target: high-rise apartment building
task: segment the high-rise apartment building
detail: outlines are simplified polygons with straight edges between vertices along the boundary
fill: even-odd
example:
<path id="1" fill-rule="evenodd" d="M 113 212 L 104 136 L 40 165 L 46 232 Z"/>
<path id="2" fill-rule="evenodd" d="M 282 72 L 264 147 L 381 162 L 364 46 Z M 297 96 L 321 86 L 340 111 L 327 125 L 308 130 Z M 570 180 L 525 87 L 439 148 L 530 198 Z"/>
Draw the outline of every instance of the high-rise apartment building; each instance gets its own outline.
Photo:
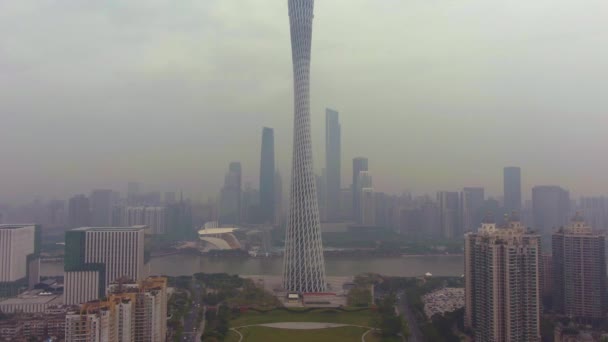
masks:
<path id="1" fill-rule="evenodd" d="M 503 171 L 504 188 L 504 206 L 506 214 L 510 214 L 513 212 L 520 214 L 521 210 L 522 199 L 521 192 L 521 169 L 518 167 L 505 167 Z"/>
<path id="2" fill-rule="evenodd" d="M 275 164 L 274 141 L 274 132 L 272 128 L 264 127 L 262 134 L 262 143 L 260 165 L 260 202 L 261 222 L 268 223 L 273 223 L 275 219 L 276 202 L 274 185 L 275 181 Z"/>
<path id="3" fill-rule="evenodd" d="M 73 197 L 69 199 L 68 206 L 68 228 L 75 228 L 89 226 L 91 223 L 91 211 L 89 199 L 85 195 L 81 194 Z"/>
<path id="4" fill-rule="evenodd" d="M 375 195 L 374 189 L 370 187 L 365 187 L 360 190 L 361 196 L 361 224 L 365 226 L 375 226 L 376 222 L 376 218 Z"/>
<path id="5" fill-rule="evenodd" d="M 331 109 L 326 109 L 325 132 L 325 151 L 326 165 L 325 169 L 326 179 L 326 189 L 325 194 L 327 221 L 336 221 L 340 219 L 341 165 L 341 126 L 339 120 L 339 113 Z"/>
<path id="6" fill-rule="evenodd" d="M 137 282 L 143 279 L 146 273 L 145 265 L 144 242 L 146 226 L 138 226 L 134 227 L 125 227 L 79 228 L 66 232 L 65 260 L 64 300 L 65 304 L 71 305 L 83 303 L 103 297 L 109 284 L 123 278 Z"/>
<path id="7" fill-rule="evenodd" d="M 534 227 L 543 235 L 548 236 L 552 233 L 552 231 L 564 226 L 568 223 L 568 218 L 570 214 L 570 205 L 569 192 L 557 186 L 537 186 L 532 189 L 532 199 Z"/>
<path id="8" fill-rule="evenodd" d="M 361 209 L 360 208 L 360 197 L 361 199 L 360 189 L 363 187 L 359 185 L 359 178 L 360 172 L 364 171 L 368 171 L 368 159 L 363 157 L 353 158 L 353 180 L 352 184 L 353 194 L 353 217 L 355 221 L 360 222 Z"/>
<path id="9" fill-rule="evenodd" d="M 138 283 L 126 282 L 111 285 L 108 292 L 107 299 L 100 301 L 95 301 L 84 303 L 80 306 L 80 310 L 69 312 L 66 316 L 65 332 L 67 341 L 95 342 L 102 341 L 137 342 L 162 342 L 166 341 L 167 299 L 167 278 L 153 277 Z"/>
<path id="10" fill-rule="evenodd" d="M 584 215 L 589 225 L 595 229 L 601 229 L 603 230 L 608 229 L 608 198 L 604 197 L 583 197 L 580 201 L 580 209 Z"/>
<path id="11" fill-rule="evenodd" d="M 441 236 L 446 239 L 461 238 L 462 234 L 459 205 L 459 196 L 458 192 L 451 192 L 443 191 L 437 193 L 437 200 L 439 208 L 440 220 L 440 226 Z"/>
<path id="12" fill-rule="evenodd" d="M 126 207 L 123 211 L 123 217 L 119 224 L 122 226 L 141 226 L 143 225 L 148 227 L 148 233 L 155 235 L 162 235 L 167 233 L 168 219 L 168 211 L 166 207 Z"/>
<path id="13" fill-rule="evenodd" d="M 560 229 L 552 235 L 553 265 L 553 304 L 556 311 L 569 317 L 590 321 L 598 321 L 604 319 L 607 311 L 606 271 L 605 239 L 602 234 L 594 232 L 591 227 L 586 224 L 582 216 L 576 215 L 569 226 Z"/>
<path id="14" fill-rule="evenodd" d="M 482 209 L 484 205 L 485 198 L 484 193 L 484 188 L 480 187 L 465 187 L 461 193 L 460 200 L 461 213 L 460 213 L 462 222 L 461 226 L 464 232 L 474 231 L 480 226 L 485 213 L 482 213 Z"/>
<path id="15" fill-rule="evenodd" d="M 466 233 L 465 241 L 465 325 L 473 331 L 475 341 L 481 342 L 540 341 L 540 325 L 541 303 L 540 285 L 541 265 L 541 251 L 540 236 L 528 232 L 514 216 L 504 229 L 486 219 L 477 233 Z"/>
<path id="16" fill-rule="evenodd" d="M 241 213 L 242 209 L 241 205 L 242 197 L 242 171 L 240 162 L 233 162 L 229 164 L 229 169 L 225 176 L 224 186 L 221 191 L 220 208 L 220 221 L 222 225 L 232 225 L 240 223 Z"/>
<path id="17" fill-rule="evenodd" d="M 325 269 L 316 186 L 314 174 L 310 125 L 310 69 L 314 0 L 288 0 L 288 6 L 291 35 L 294 87 L 294 125 L 292 174 L 290 204 L 286 236 L 283 281 L 284 288 L 288 291 L 304 293 L 325 292 L 326 288 Z"/>
<path id="18" fill-rule="evenodd" d="M 90 197 L 91 215 L 91 225 L 97 227 L 107 227 L 111 226 L 111 222 L 113 202 L 113 194 L 112 190 L 93 190 Z"/>
<path id="19" fill-rule="evenodd" d="M 40 249 L 41 227 L 36 225 L 16 225 L 4 224 L 0 226 L 0 298 L 10 297 L 16 295 L 23 290 L 34 287 L 39 281 L 39 275 L 40 263 L 39 259 Z"/>

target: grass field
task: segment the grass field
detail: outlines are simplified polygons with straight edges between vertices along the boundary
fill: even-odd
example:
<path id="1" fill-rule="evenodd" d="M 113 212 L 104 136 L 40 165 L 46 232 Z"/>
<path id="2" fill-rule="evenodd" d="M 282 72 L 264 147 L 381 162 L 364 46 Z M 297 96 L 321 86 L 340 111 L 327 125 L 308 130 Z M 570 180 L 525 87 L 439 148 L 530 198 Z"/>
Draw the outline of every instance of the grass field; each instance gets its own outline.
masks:
<path id="1" fill-rule="evenodd" d="M 243 342 L 308 342 L 312 341 L 319 342 L 338 342 L 361 341 L 361 336 L 369 329 L 354 327 L 344 327 L 314 330 L 292 330 L 278 329 L 263 327 L 250 327 L 238 329 L 243 336 Z M 225 342 L 237 342 L 239 339 L 237 333 L 231 332 Z M 369 333 L 366 342 L 375 342 L 379 341 Z"/>
<path id="2" fill-rule="evenodd" d="M 354 312 L 344 312 L 328 309 L 318 309 L 310 312 L 300 313 L 289 312 L 282 310 L 275 310 L 265 313 L 260 313 L 252 311 L 242 314 L 238 317 L 230 321 L 230 327 L 236 327 L 268 323 L 285 322 L 312 322 L 335 323 L 349 324 L 363 326 L 371 326 L 371 322 L 373 313 L 369 310 Z"/>

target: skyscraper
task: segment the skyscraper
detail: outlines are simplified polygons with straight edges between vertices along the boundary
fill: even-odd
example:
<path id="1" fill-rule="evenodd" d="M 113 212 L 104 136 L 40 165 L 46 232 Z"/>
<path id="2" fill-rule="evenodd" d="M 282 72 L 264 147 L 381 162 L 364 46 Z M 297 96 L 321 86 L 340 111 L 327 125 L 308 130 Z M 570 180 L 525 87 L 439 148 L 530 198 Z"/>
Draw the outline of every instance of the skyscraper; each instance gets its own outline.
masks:
<path id="1" fill-rule="evenodd" d="M 274 132 L 272 128 L 264 127 L 262 137 L 261 157 L 260 166 L 260 205 L 262 222 L 267 223 L 273 223 L 275 219 L 275 214 L 276 204 L 274 184 L 275 166 L 274 141 Z"/>
<path id="2" fill-rule="evenodd" d="M 242 177 L 241 166 L 240 162 L 230 162 L 229 169 L 225 176 L 224 186 L 221 191 L 220 200 L 220 223 L 225 224 L 232 225 L 240 223 L 241 214 L 242 186 L 241 188 Z"/>
<path id="3" fill-rule="evenodd" d="M 81 194 L 82 195 L 77 195 L 69 199 L 68 206 L 68 228 L 75 228 L 89 226 L 91 223 L 91 217 L 90 204 L 89 200 L 85 195 Z"/>
<path id="4" fill-rule="evenodd" d="M 64 303 L 70 305 L 78 304 L 103 297 L 109 284 L 122 278 L 126 278 L 137 282 L 143 279 L 145 273 L 144 268 L 144 239 L 145 225 L 136 227 L 100 228 L 79 228 L 66 232 L 65 239 L 66 243 L 64 265 L 65 270 L 64 295 Z"/>
<path id="5" fill-rule="evenodd" d="M 565 226 L 568 222 L 568 218 L 570 214 L 570 207 L 569 192 L 557 186 L 537 186 L 532 189 L 532 197 L 534 228 L 538 230 L 542 235 L 549 236 L 553 230 Z"/>
<path id="6" fill-rule="evenodd" d="M 324 292 L 326 288 L 325 270 L 319 214 L 313 166 L 311 135 L 310 130 L 310 110 L 309 87 L 312 28 L 314 0 L 288 0 L 290 23 L 294 84 L 294 127 L 292 173 L 290 204 L 286 236 L 283 282 L 285 290 L 302 293 L 311 292 Z"/>
<path id="7" fill-rule="evenodd" d="M 521 210 L 522 197 L 521 194 L 521 169 L 518 167 L 505 167 L 503 171 L 504 181 L 504 205 L 506 214 L 510 214 L 513 212 L 520 214 Z"/>
<path id="8" fill-rule="evenodd" d="M 16 295 L 23 289 L 32 288 L 39 282 L 39 272 L 40 264 L 39 257 L 40 249 L 41 227 L 36 225 L 7 225 L 0 225 L 0 298 L 8 297 Z"/>
<path id="9" fill-rule="evenodd" d="M 341 181 L 341 128 L 339 120 L 339 113 L 331 109 L 326 109 L 325 146 L 326 168 L 325 167 L 326 183 L 326 191 L 325 195 L 326 205 L 326 213 L 328 221 L 337 221 L 340 217 L 340 203 Z"/>
<path id="10" fill-rule="evenodd" d="M 540 236 L 528 232 L 517 218 L 512 218 L 506 228 L 499 228 L 487 219 L 477 233 L 466 233 L 465 238 L 465 325 L 472 330 L 476 341 L 489 342 L 527 341 L 532 342 L 540 341 L 540 314 L 541 310 L 540 277 L 541 257 Z"/>
<path id="11" fill-rule="evenodd" d="M 107 227 L 111 226 L 112 208 L 112 204 L 113 194 L 111 190 L 93 190 L 90 197 L 91 213 L 91 225 L 97 227 Z"/>
<path id="12" fill-rule="evenodd" d="M 482 209 L 485 199 L 484 192 L 484 188 L 480 187 L 465 187 L 461 194 L 460 202 L 461 212 L 462 228 L 464 232 L 475 231 L 481 224 L 483 217 Z"/>
<path id="13" fill-rule="evenodd" d="M 366 187 L 361 189 L 361 224 L 367 226 L 375 226 L 376 222 L 376 205 L 374 188 Z"/>
<path id="14" fill-rule="evenodd" d="M 360 222 L 361 211 L 360 204 L 361 193 L 360 192 L 361 187 L 359 184 L 359 176 L 361 171 L 368 171 L 368 159 L 363 157 L 353 158 L 353 179 L 352 183 L 353 193 L 353 216 L 356 222 Z"/>
<path id="15" fill-rule="evenodd" d="M 440 222 L 440 228 L 442 237 L 448 239 L 457 238 L 462 239 L 462 231 L 459 216 L 459 196 L 458 192 L 449 192 L 443 191 L 437 193 L 437 201 L 439 206 Z"/>
<path id="16" fill-rule="evenodd" d="M 605 239 L 603 235 L 593 232 L 591 227 L 586 224 L 582 216 L 576 215 L 569 226 L 558 230 L 552 237 L 553 263 L 553 297 L 554 309 L 558 312 L 569 317 L 591 321 L 599 321 L 605 317 L 608 302 L 606 288 L 606 268 Z"/>

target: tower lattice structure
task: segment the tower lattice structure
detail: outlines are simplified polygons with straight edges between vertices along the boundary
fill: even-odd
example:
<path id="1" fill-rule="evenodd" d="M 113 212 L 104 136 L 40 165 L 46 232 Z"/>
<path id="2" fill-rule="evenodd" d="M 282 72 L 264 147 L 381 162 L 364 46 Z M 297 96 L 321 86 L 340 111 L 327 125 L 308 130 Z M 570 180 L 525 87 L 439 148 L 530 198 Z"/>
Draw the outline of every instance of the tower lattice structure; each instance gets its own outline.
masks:
<path id="1" fill-rule="evenodd" d="M 290 204 L 286 237 L 283 282 L 285 289 L 292 292 L 307 293 L 326 292 L 325 269 L 315 180 L 314 176 L 310 127 L 310 76 L 311 44 L 314 0 L 288 0 L 290 22 L 294 83 L 294 127 L 292 172 Z"/>

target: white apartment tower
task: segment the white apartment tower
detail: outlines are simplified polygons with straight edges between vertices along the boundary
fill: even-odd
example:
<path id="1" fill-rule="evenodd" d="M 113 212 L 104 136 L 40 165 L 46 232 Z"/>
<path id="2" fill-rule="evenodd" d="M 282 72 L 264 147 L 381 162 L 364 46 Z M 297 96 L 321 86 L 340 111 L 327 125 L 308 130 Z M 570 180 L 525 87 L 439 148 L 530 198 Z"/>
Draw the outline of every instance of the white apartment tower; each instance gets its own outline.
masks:
<path id="1" fill-rule="evenodd" d="M 466 233 L 465 241 L 465 325 L 473 331 L 475 340 L 481 342 L 540 341 L 540 314 L 541 310 L 540 283 L 540 263 L 541 257 L 540 236 L 527 231 L 517 218 L 512 218 L 505 228 L 498 228 L 495 223 L 485 220 L 478 233 Z"/>
<path id="2" fill-rule="evenodd" d="M 5 224 L 0 226 L 0 298 L 8 297 L 16 295 L 22 289 L 31 288 L 39 282 L 39 264 L 40 226 L 34 225 L 13 225 Z"/>

